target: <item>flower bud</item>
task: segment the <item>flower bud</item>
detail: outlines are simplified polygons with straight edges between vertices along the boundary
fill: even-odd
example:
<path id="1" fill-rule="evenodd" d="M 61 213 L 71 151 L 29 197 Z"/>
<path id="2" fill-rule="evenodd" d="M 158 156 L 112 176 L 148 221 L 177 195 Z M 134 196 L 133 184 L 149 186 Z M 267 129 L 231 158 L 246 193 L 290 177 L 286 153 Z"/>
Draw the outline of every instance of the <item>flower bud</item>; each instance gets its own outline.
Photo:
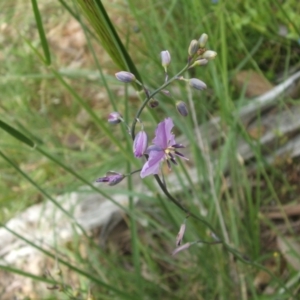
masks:
<path id="1" fill-rule="evenodd" d="M 204 52 L 202 56 L 204 59 L 210 60 L 214 59 L 217 55 L 217 52 L 210 50 L 208 50 Z"/>
<path id="2" fill-rule="evenodd" d="M 186 225 L 184 222 L 181 226 L 176 238 L 176 245 L 177 247 L 181 245 L 182 240 L 186 229 Z"/>
<path id="3" fill-rule="evenodd" d="M 162 93 L 167 96 L 170 97 L 171 97 L 171 94 L 169 90 L 161 90 L 161 94 Z"/>
<path id="4" fill-rule="evenodd" d="M 148 104 L 150 108 L 155 108 L 159 105 L 159 101 L 155 99 L 152 98 L 149 102 Z"/>
<path id="5" fill-rule="evenodd" d="M 199 42 L 196 40 L 192 40 L 189 46 L 188 51 L 189 56 L 192 57 L 196 54 L 198 49 L 199 49 Z"/>
<path id="6" fill-rule="evenodd" d="M 197 66 L 202 66 L 207 64 L 208 62 L 208 60 L 206 59 L 199 59 L 195 61 L 190 67 L 191 68 Z"/>
<path id="7" fill-rule="evenodd" d="M 115 76 L 119 81 L 126 83 L 128 83 L 136 81 L 136 77 L 131 73 L 126 71 L 123 71 L 116 73 Z"/>
<path id="8" fill-rule="evenodd" d="M 107 172 L 105 177 L 98 178 L 96 181 L 97 182 L 107 182 L 109 186 L 113 186 L 117 184 L 122 181 L 125 177 L 126 176 L 122 174 L 117 172 L 112 171 L 108 171 L 110 172 Z"/>
<path id="9" fill-rule="evenodd" d="M 170 54 L 168 50 L 164 50 L 166 51 L 161 51 L 161 54 L 160 52 L 162 66 L 164 67 L 165 71 L 166 73 L 167 71 L 167 67 L 170 63 L 171 62 L 171 58 Z"/>
<path id="10" fill-rule="evenodd" d="M 139 131 L 135 137 L 133 144 L 133 150 L 134 156 L 139 158 L 143 156 L 147 148 L 148 143 L 148 139 L 147 135 L 144 131 Z"/>
<path id="11" fill-rule="evenodd" d="M 202 81 L 198 79 L 194 78 L 193 78 L 189 80 L 188 80 L 191 87 L 192 87 L 198 90 L 203 90 L 207 88 L 206 84 Z"/>
<path id="12" fill-rule="evenodd" d="M 120 113 L 116 112 L 113 112 L 109 114 L 108 118 L 108 122 L 111 124 L 116 124 L 120 123 L 123 119 L 122 120 L 122 115 Z"/>
<path id="13" fill-rule="evenodd" d="M 193 243 L 186 243 L 182 245 L 183 246 L 178 247 L 172 252 L 172 256 L 173 256 L 180 252 L 189 248 L 192 244 Z"/>
<path id="14" fill-rule="evenodd" d="M 186 103 L 182 101 L 178 101 L 176 104 L 176 107 L 178 111 L 180 114 L 181 115 L 185 117 L 188 115 L 188 111 Z"/>
<path id="15" fill-rule="evenodd" d="M 200 48 L 204 48 L 206 44 L 208 39 L 208 35 L 205 33 L 203 33 L 200 37 L 198 43 L 199 41 L 199 44 Z"/>

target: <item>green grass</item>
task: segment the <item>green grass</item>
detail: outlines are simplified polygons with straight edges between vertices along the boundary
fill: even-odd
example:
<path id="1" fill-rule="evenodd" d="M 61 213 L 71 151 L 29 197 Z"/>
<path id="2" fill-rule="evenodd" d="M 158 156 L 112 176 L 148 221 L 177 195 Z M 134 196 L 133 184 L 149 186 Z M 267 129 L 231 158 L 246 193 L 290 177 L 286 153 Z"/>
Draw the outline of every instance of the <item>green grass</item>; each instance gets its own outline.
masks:
<path id="1" fill-rule="evenodd" d="M 265 250 L 260 238 L 260 207 L 273 201 L 280 204 L 283 200 L 281 189 L 292 190 L 283 173 L 274 166 L 267 166 L 262 151 L 231 114 L 245 102 L 244 92 L 233 88 L 232 79 L 240 70 L 253 69 L 273 82 L 279 74 L 285 75 L 299 62 L 300 10 L 299 1 L 291 0 L 283 2 L 258 1 L 255 6 L 251 0 L 237 2 L 227 1 L 138 1 L 102 2 L 112 23 L 99 7 L 95 11 L 99 18 L 83 13 L 79 4 L 99 5 L 101 1 L 32 1 L 17 1 L 14 5 L 0 0 L 1 15 L 0 42 L 0 120 L 15 129 L 18 133 L 4 126 L 0 127 L 0 191 L 0 217 L 2 225 L 30 205 L 44 201 L 55 201 L 57 195 L 80 190 L 82 186 L 90 185 L 109 170 L 129 172 L 141 167 L 142 163 L 132 156 L 132 142 L 124 126 L 111 127 L 106 121 L 110 111 L 120 111 L 130 125 L 141 102 L 132 90 L 115 80 L 114 73 L 121 70 L 132 70 L 152 92 L 164 83 L 164 75 L 159 56 L 160 51 L 168 49 L 172 58 L 169 70 L 170 78 L 186 65 L 188 44 L 205 32 L 209 35 L 208 48 L 215 50 L 219 55 L 204 68 L 199 67 L 187 72 L 184 76 L 200 78 L 209 88 L 204 92 L 191 92 L 198 125 L 207 122 L 213 114 L 220 116 L 226 137 L 224 147 L 212 172 L 193 132 L 194 122 L 191 116 L 183 118 L 176 111 L 175 100 L 182 100 L 188 103 L 188 91 L 183 81 L 175 82 L 169 88 L 175 99 L 159 94 L 160 106 L 157 110 L 145 109 L 141 118 L 151 140 L 158 122 L 170 115 L 176 123 L 174 133 L 186 135 L 190 144 L 190 164 L 196 167 L 198 178 L 203 177 L 203 184 L 194 184 L 185 161 L 173 169 L 183 190 L 174 197 L 197 216 L 203 218 L 205 222 L 189 217 L 184 241 L 212 240 L 206 221 L 227 244 L 221 245 L 197 244 L 173 258 L 170 254 L 173 249 L 177 232 L 186 215 L 156 188 L 152 178 L 144 180 L 146 188 L 153 191 L 153 197 L 138 194 L 134 188 L 139 175 L 129 179 L 126 189 L 102 186 L 97 191 L 113 201 L 116 193 L 127 195 L 130 203 L 125 212 L 129 233 L 129 254 L 115 249 L 103 251 L 91 237 L 74 235 L 74 240 L 65 245 L 59 245 L 54 254 L 40 247 L 52 265 L 56 262 L 63 272 L 61 277 L 45 279 L 41 274 L 30 274 L 10 266 L 0 266 L 4 270 L 50 284 L 52 280 L 62 287 L 62 291 L 45 289 L 44 299 L 85 299 L 89 296 L 99 299 L 274 299 L 292 299 L 290 294 L 298 290 L 297 284 L 290 286 L 288 291 L 282 290 L 282 286 L 297 274 L 290 266 L 287 279 L 275 272 L 270 284 L 275 290 L 270 298 L 255 288 L 253 281 L 266 260 L 275 253 Z M 241 165 L 236 156 L 237 134 L 242 134 L 252 147 L 258 167 L 250 177 L 246 165 Z M 72 16 L 80 21 L 87 42 L 82 46 L 64 46 L 65 39 L 71 38 L 78 32 L 66 27 Z M 227 166 L 233 187 L 224 190 L 223 169 Z M 24 142 L 23 134 L 37 146 L 32 148 Z M 278 34 L 279 28 L 287 28 L 287 35 Z M 141 203 L 137 206 L 132 203 L 136 195 Z M 207 211 L 206 217 L 200 214 L 201 207 Z M 80 296 L 72 296 L 75 290 L 80 290 Z M 239 253 L 245 254 L 250 260 L 242 258 Z M 265 189 L 261 188 L 260 182 L 265 182 Z M 190 183 L 184 187 L 184 178 Z"/>

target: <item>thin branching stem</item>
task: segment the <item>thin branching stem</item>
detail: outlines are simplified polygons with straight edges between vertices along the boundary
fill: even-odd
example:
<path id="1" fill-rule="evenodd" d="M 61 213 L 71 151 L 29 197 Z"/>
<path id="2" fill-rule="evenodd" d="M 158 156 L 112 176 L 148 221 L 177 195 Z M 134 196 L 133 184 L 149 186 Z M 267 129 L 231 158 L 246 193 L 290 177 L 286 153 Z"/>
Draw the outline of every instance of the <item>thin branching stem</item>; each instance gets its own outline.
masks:
<path id="1" fill-rule="evenodd" d="M 136 114 L 131 127 L 131 134 L 133 141 L 135 137 L 135 128 L 139 118 L 142 112 L 146 106 L 147 104 L 154 96 L 165 88 L 174 81 L 178 79 L 181 74 L 182 74 L 188 69 L 189 65 L 188 63 L 182 70 L 165 83 L 150 94 L 149 94 L 147 89 L 143 86 L 143 90 L 145 91 L 146 97 L 144 101 L 139 108 Z"/>

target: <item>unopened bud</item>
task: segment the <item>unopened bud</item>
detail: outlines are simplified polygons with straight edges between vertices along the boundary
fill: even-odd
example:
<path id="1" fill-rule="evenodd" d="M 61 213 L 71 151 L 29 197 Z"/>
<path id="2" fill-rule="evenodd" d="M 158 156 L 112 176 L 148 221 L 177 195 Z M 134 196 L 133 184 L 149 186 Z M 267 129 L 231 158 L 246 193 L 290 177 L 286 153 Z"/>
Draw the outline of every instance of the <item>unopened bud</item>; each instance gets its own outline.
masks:
<path id="1" fill-rule="evenodd" d="M 165 70 L 166 73 L 167 71 L 167 67 L 170 63 L 171 62 L 171 58 L 170 54 L 168 50 L 164 50 L 166 51 L 161 51 L 160 55 L 161 57 L 161 63 Z"/>
<path id="2" fill-rule="evenodd" d="M 199 40 L 199 44 L 200 48 L 204 48 L 206 44 L 208 39 L 208 35 L 205 33 L 204 33 L 200 36 Z"/>
<path id="3" fill-rule="evenodd" d="M 204 59 L 210 60 L 214 59 L 217 55 L 217 52 L 210 50 L 208 50 L 204 52 L 202 56 Z"/>
<path id="4" fill-rule="evenodd" d="M 113 112 L 109 114 L 108 118 L 108 122 L 111 124 L 116 124 L 120 123 L 123 119 L 121 114 L 117 112 Z"/>
<path id="5" fill-rule="evenodd" d="M 206 59 L 199 59 L 195 61 L 190 67 L 191 68 L 197 66 L 202 66 L 207 64 L 208 62 L 208 60 Z"/>
<path id="6" fill-rule="evenodd" d="M 149 102 L 148 104 L 150 108 L 155 108 L 159 105 L 159 101 L 155 99 L 152 98 Z"/>
<path id="7" fill-rule="evenodd" d="M 133 150 L 134 156 L 139 158 L 143 156 L 147 148 L 148 143 L 148 139 L 147 135 L 144 131 L 139 131 L 135 137 L 133 144 Z"/>
<path id="8" fill-rule="evenodd" d="M 206 84 L 202 81 L 198 79 L 194 78 L 193 78 L 189 80 L 188 80 L 191 87 L 192 87 L 198 90 L 203 90 L 207 88 Z"/>
<path id="9" fill-rule="evenodd" d="M 122 181 L 125 177 L 126 176 L 122 174 L 117 172 L 112 171 L 108 171 L 110 172 L 107 172 L 105 177 L 98 178 L 96 181 L 97 182 L 104 182 L 108 183 L 109 186 L 113 186 L 117 184 Z"/>
<path id="10" fill-rule="evenodd" d="M 176 238 L 176 245 L 177 247 L 181 245 L 182 240 L 186 229 L 186 225 L 184 222 L 181 226 Z"/>
<path id="11" fill-rule="evenodd" d="M 161 94 L 162 93 L 167 96 L 170 97 L 171 97 L 171 94 L 169 90 L 161 90 Z"/>
<path id="12" fill-rule="evenodd" d="M 199 42 L 196 40 L 192 40 L 189 46 L 188 51 L 189 56 L 192 57 L 196 54 L 198 49 L 199 49 Z"/>
<path id="13" fill-rule="evenodd" d="M 192 244 L 193 243 L 186 243 L 182 245 L 183 246 L 178 247 L 172 252 L 172 256 L 173 256 L 180 252 L 189 248 Z"/>
<path id="14" fill-rule="evenodd" d="M 126 83 L 130 83 L 136 81 L 136 77 L 131 73 L 126 71 L 123 71 L 116 73 L 115 76 L 119 81 Z"/>
<path id="15" fill-rule="evenodd" d="M 180 114 L 181 115 L 185 117 L 188 115 L 188 111 L 186 103 L 182 101 L 178 101 L 176 104 L 176 107 L 178 111 Z"/>

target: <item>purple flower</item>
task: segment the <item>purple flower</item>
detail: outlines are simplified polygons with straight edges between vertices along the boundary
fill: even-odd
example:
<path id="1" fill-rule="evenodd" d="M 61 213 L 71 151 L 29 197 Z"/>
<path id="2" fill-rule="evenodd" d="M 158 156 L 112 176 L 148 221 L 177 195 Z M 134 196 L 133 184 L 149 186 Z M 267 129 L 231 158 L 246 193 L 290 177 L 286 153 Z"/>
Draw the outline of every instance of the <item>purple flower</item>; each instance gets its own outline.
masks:
<path id="1" fill-rule="evenodd" d="M 120 81 L 126 83 L 134 82 L 136 79 L 136 77 L 132 73 L 125 71 L 121 71 L 117 73 L 116 72 L 115 77 Z"/>
<path id="2" fill-rule="evenodd" d="M 135 157 L 137 157 L 139 158 L 143 156 L 147 148 L 148 143 L 148 139 L 147 135 L 144 131 L 139 131 L 135 137 L 133 144 L 133 150 Z"/>
<path id="3" fill-rule="evenodd" d="M 184 222 L 181 226 L 176 238 L 176 245 L 177 247 L 181 245 L 183 238 L 186 228 L 186 224 Z"/>
<path id="4" fill-rule="evenodd" d="M 166 73 L 167 71 L 167 67 L 170 63 L 171 62 L 171 58 L 170 54 L 168 50 L 164 50 L 166 51 L 161 51 L 161 54 L 160 52 L 162 66 L 164 67 L 165 71 Z"/>
<path id="5" fill-rule="evenodd" d="M 176 144 L 174 135 L 171 131 L 174 125 L 171 118 L 166 118 L 163 122 L 159 123 L 156 129 L 155 133 L 155 137 L 152 142 L 154 144 L 148 147 L 147 152 L 149 156 L 148 161 L 144 165 L 142 169 L 140 174 L 141 178 L 145 177 L 152 174 L 158 174 L 159 171 L 160 163 L 164 160 L 168 161 L 167 162 L 170 169 L 170 161 L 175 164 L 177 164 L 175 157 L 178 156 L 185 159 L 184 155 L 175 150 L 178 148 L 184 148 L 184 146 L 180 144 Z"/>
<path id="6" fill-rule="evenodd" d="M 180 252 L 189 248 L 192 244 L 193 243 L 188 243 L 190 242 L 186 243 L 178 247 L 174 250 L 173 249 L 172 256 L 173 256 Z"/>
<path id="7" fill-rule="evenodd" d="M 107 182 L 109 186 L 113 186 L 117 184 L 122 181 L 125 177 L 126 176 L 122 174 L 117 172 L 112 171 L 108 171 L 110 172 L 107 172 L 105 177 L 98 178 L 96 181 L 97 182 Z"/>
<path id="8" fill-rule="evenodd" d="M 196 89 L 199 90 L 203 90 L 207 88 L 206 84 L 202 81 L 196 78 L 193 78 L 188 80 L 190 85 L 191 86 Z"/>
<path id="9" fill-rule="evenodd" d="M 109 114 L 108 118 L 108 122 L 111 124 L 117 124 L 121 122 L 122 120 L 122 115 L 120 113 L 116 112 L 113 112 Z"/>
<path id="10" fill-rule="evenodd" d="M 179 101 L 176 103 L 176 107 L 178 111 L 182 116 L 186 117 L 188 115 L 188 111 L 187 106 L 183 101 Z"/>
<path id="11" fill-rule="evenodd" d="M 190 43 L 188 50 L 188 53 L 190 57 L 193 57 L 197 52 L 200 46 L 198 41 L 196 40 L 192 40 Z"/>

